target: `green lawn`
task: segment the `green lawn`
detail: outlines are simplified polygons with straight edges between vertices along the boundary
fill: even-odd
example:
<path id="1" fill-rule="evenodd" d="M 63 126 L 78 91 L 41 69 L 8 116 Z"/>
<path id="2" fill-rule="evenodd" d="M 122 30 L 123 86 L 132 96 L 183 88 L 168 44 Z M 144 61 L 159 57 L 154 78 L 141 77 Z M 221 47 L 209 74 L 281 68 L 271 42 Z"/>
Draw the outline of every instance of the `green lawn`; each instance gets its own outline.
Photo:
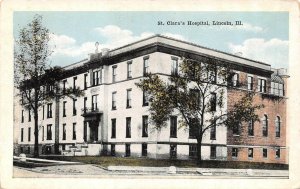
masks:
<path id="1" fill-rule="evenodd" d="M 170 166 L 183 167 L 198 167 L 196 160 L 180 160 L 158 159 L 132 158 L 101 156 L 85 156 L 87 157 L 79 156 L 75 157 L 67 156 L 42 156 L 41 158 L 66 161 L 81 162 L 89 164 L 96 164 L 103 167 L 108 167 L 109 165 L 120 166 L 137 166 L 160 167 L 166 167 Z M 283 164 L 270 164 L 262 163 L 248 162 L 226 161 L 220 161 L 206 160 L 202 163 L 201 167 L 206 168 L 223 168 L 246 169 L 272 169 L 276 170 L 278 169 L 287 170 L 289 165 Z"/>

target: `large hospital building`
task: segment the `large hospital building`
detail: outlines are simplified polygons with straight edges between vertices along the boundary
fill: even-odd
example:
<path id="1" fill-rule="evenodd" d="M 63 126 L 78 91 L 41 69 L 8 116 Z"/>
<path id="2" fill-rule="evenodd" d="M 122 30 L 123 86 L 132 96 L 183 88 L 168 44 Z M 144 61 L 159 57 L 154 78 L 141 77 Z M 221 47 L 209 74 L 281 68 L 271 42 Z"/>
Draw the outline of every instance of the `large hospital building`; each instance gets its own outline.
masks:
<path id="1" fill-rule="evenodd" d="M 225 94 L 226 101 L 224 111 L 234 104 L 237 98 L 244 90 L 255 91 L 254 103 L 264 104 L 264 108 L 260 109 L 257 113 L 260 118 L 259 122 L 242 123 L 242 130 L 231 130 L 224 126 L 216 127 L 215 131 L 208 131 L 204 136 L 202 148 L 202 158 L 219 160 L 264 162 L 275 163 L 288 163 L 288 152 L 286 144 L 286 81 L 287 75 L 285 69 L 274 69 L 268 64 L 245 58 L 240 55 L 235 55 L 204 47 L 191 43 L 159 35 L 150 37 L 112 50 L 107 49 L 91 54 L 89 58 L 65 67 L 66 77 L 60 81 L 61 88 L 72 87 L 80 87 L 86 95 L 76 98 L 62 97 L 41 107 L 39 111 L 39 146 L 40 154 L 54 154 L 84 156 L 98 156 L 105 155 L 131 157 L 192 159 L 196 157 L 196 139 L 190 136 L 189 131 L 183 128 L 179 128 L 179 123 L 180 118 L 175 115 L 171 116 L 167 126 L 159 131 L 155 130 L 149 121 L 150 116 L 148 111 L 150 104 L 146 95 L 135 83 L 140 82 L 146 72 L 168 77 L 174 69 L 178 69 L 181 57 L 187 57 L 199 60 L 206 58 L 214 58 L 225 64 L 230 64 L 234 69 L 234 88 L 226 89 Z M 17 103 L 15 110 L 15 128 L 19 129 L 18 142 L 19 153 L 33 153 L 34 139 L 34 126 L 33 113 L 27 110 Z M 238 83 L 247 83 L 243 87 Z"/>

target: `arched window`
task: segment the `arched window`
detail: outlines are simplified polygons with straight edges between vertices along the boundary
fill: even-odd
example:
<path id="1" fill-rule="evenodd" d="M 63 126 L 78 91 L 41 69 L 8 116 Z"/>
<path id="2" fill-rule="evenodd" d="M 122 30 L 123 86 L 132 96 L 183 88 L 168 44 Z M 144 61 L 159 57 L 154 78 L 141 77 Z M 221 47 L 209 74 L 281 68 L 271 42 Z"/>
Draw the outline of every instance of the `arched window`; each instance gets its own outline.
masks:
<path id="1" fill-rule="evenodd" d="M 280 118 L 281 117 L 277 116 L 275 121 L 275 125 L 276 137 L 280 137 L 280 133 L 281 125 Z"/>
<path id="2" fill-rule="evenodd" d="M 268 136 L 268 116 L 266 115 L 264 115 L 262 123 L 263 125 L 263 129 L 262 127 L 263 131 L 263 136 Z"/>

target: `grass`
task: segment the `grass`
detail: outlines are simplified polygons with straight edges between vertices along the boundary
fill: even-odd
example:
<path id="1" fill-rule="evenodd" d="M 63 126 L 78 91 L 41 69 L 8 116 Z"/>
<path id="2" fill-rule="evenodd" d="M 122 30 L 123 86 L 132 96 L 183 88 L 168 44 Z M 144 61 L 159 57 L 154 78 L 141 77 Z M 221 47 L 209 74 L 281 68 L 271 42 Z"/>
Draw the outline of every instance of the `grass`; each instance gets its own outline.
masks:
<path id="1" fill-rule="evenodd" d="M 55 160 L 67 161 L 80 162 L 88 164 L 96 164 L 103 167 L 114 166 L 134 166 L 157 167 L 164 167 L 173 166 L 185 168 L 196 167 L 200 167 L 195 160 L 181 160 L 159 159 L 133 158 L 126 157 L 126 158 L 122 157 L 96 156 L 78 156 L 74 157 L 70 156 L 44 156 L 40 158 L 43 158 Z M 244 169 L 260 169 L 283 170 L 288 170 L 288 165 L 284 164 L 265 163 L 251 162 L 226 161 L 208 160 L 203 160 L 201 167 L 204 168 L 221 168 Z"/>

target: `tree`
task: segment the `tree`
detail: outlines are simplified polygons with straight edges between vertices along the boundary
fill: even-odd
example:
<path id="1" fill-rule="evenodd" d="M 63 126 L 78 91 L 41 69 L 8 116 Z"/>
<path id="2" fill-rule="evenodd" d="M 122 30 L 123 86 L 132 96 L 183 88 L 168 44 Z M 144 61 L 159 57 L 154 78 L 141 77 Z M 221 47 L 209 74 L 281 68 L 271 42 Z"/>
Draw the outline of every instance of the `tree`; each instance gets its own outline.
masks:
<path id="1" fill-rule="evenodd" d="M 60 84 L 59 82 L 61 78 L 65 77 L 66 72 L 60 67 L 51 67 L 49 63 L 49 58 L 52 52 L 49 45 L 50 33 L 48 29 L 42 25 L 42 16 L 38 15 L 35 15 L 32 21 L 24 27 L 20 29 L 18 39 L 14 42 L 16 42 L 14 54 L 15 57 L 14 62 L 14 82 L 17 96 L 20 97 L 20 104 L 26 109 L 33 112 L 34 120 L 34 156 L 39 157 L 38 140 L 39 133 L 38 116 L 39 118 L 38 111 L 41 106 L 55 99 L 57 103 L 62 95 L 67 95 L 71 97 L 78 96 L 83 94 L 79 88 L 72 89 L 68 87 L 65 91 L 60 90 Z"/>
<path id="2" fill-rule="evenodd" d="M 197 139 L 197 154 L 198 162 L 201 163 L 201 149 L 203 136 L 208 130 L 213 129 L 219 126 L 227 126 L 232 129 L 237 126 L 240 122 L 252 120 L 258 122 L 258 117 L 255 113 L 256 110 L 261 108 L 261 105 L 253 105 L 252 100 L 254 93 L 245 92 L 244 96 L 231 108 L 227 111 L 225 106 L 226 94 L 226 89 L 232 88 L 232 79 L 234 74 L 231 68 L 219 61 L 209 58 L 202 62 L 191 59 L 183 58 L 179 66 L 180 72 L 175 70 L 167 79 L 163 76 L 155 74 L 149 74 L 136 85 L 148 94 L 151 102 L 149 109 L 151 120 L 155 128 L 159 130 L 163 127 L 167 126 L 167 122 L 170 116 L 174 114 L 180 115 L 179 128 L 183 127 L 189 129 L 190 137 Z"/>

